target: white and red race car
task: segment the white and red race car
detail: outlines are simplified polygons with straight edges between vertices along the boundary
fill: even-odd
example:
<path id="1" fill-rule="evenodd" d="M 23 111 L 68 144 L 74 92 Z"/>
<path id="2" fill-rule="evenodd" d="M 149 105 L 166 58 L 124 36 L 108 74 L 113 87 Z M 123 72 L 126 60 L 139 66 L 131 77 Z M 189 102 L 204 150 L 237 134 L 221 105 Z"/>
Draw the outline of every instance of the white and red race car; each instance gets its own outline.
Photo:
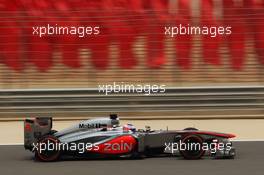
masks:
<path id="1" fill-rule="evenodd" d="M 55 161 L 66 156 L 90 158 L 99 157 L 105 158 L 108 157 L 128 157 L 137 158 L 159 156 L 169 156 L 182 157 L 186 159 L 199 159 L 205 156 L 217 158 L 226 158 L 230 159 L 235 157 L 235 149 L 230 141 L 235 135 L 215 132 L 201 131 L 195 128 L 188 128 L 181 130 L 151 130 L 149 126 L 144 129 L 136 129 L 131 123 L 123 126 L 119 126 L 119 118 L 114 114 L 107 118 L 99 118 L 82 121 L 72 126 L 61 131 L 52 130 L 52 118 L 36 118 L 33 120 L 26 119 L 24 123 L 24 147 L 29 150 L 35 153 L 35 159 L 42 161 Z"/>

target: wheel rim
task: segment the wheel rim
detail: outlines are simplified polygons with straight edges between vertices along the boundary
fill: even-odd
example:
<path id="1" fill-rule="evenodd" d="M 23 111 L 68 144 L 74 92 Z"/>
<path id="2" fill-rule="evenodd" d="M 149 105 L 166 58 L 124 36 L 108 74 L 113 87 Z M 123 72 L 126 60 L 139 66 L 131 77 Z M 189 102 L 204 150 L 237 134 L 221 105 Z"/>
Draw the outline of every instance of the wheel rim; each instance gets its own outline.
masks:
<path id="1" fill-rule="evenodd" d="M 203 147 L 203 141 L 201 137 L 197 136 L 189 135 L 191 136 L 187 136 L 182 140 L 182 144 L 183 143 L 189 146 L 184 150 L 181 150 L 180 152 L 184 158 L 189 159 L 199 159 L 203 156 L 205 151 L 204 151 L 202 147 Z"/>
<path id="2" fill-rule="evenodd" d="M 59 145 L 59 140 L 55 138 L 51 137 L 48 137 L 44 138 L 38 142 L 39 144 L 38 150 L 36 152 L 38 158 L 43 161 L 52 161 L 56 160 L 59 156 L 60 152 L 60 150 L 54 146 L 54 150 L 49 150 L 47 147 L 48 143 L 50 143 L 54 145 Z M 40 151 L 40 145 L 42 144 L 46 144 L 45 150 Z"/>

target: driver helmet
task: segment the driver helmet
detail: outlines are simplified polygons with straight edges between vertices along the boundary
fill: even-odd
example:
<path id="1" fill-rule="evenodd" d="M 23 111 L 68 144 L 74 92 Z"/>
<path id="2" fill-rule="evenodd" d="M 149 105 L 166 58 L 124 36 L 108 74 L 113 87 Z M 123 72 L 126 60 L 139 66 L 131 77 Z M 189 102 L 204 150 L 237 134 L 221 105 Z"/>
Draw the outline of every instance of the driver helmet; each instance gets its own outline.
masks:
<path id="1" fill-rule="evenodd" d="M 135 132 L 136 130 L 135 126 L 131 124 L 127 124 L 123 126 L 123 131 L 131 131 Z"/>

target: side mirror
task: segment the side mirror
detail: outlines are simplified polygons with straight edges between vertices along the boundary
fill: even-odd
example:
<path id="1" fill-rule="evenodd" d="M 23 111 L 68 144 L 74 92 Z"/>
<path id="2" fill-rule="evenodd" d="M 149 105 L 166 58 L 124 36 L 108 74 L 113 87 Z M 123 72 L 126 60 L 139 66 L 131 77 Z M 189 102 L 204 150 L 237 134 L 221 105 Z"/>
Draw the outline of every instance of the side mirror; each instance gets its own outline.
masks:
<path id="1" fill-rule="evenodd" d="M 146 132 L 150 132 L 151 131 L 151 127 L 149 126 L 145 126 L 145 128 Z"/>

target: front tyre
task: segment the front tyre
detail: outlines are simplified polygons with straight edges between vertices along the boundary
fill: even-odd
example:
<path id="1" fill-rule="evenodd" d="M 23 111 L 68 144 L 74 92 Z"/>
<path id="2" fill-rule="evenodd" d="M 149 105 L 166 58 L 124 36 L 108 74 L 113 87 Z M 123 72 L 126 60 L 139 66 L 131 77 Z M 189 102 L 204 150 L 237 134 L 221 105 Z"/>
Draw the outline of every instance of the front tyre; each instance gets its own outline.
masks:
<path id="1" fill-rule="evenodd" d="M 38 143 L 38 148 L 39 149 L 35 150 L 35 159 L 39 161 L 48 162 L 54 161 L 58 160 L 60 156 L 60 152 L 59 145 L 60 141 L 54 136 L 50 135 L 46 135 L 42 137 L 41 137 L 37 143 Z"/>
<path id="2" fill-rule="evenodd" d="M 193 127 L 188 127 L 182 130 L 186 131 L 198 131 L 198 129 Z"/>
<path id="3" fill-rule="evenodd" d="M 180 149 L 180 154 L 186 159 L 192 160 L 199 159 L 204 155 L 205 151 L 203 149 L 203 140 L 200 136 L 196 135 L 188 135 L 184 137 L 181 142 L 185 145 L 181 151 Z"/>

